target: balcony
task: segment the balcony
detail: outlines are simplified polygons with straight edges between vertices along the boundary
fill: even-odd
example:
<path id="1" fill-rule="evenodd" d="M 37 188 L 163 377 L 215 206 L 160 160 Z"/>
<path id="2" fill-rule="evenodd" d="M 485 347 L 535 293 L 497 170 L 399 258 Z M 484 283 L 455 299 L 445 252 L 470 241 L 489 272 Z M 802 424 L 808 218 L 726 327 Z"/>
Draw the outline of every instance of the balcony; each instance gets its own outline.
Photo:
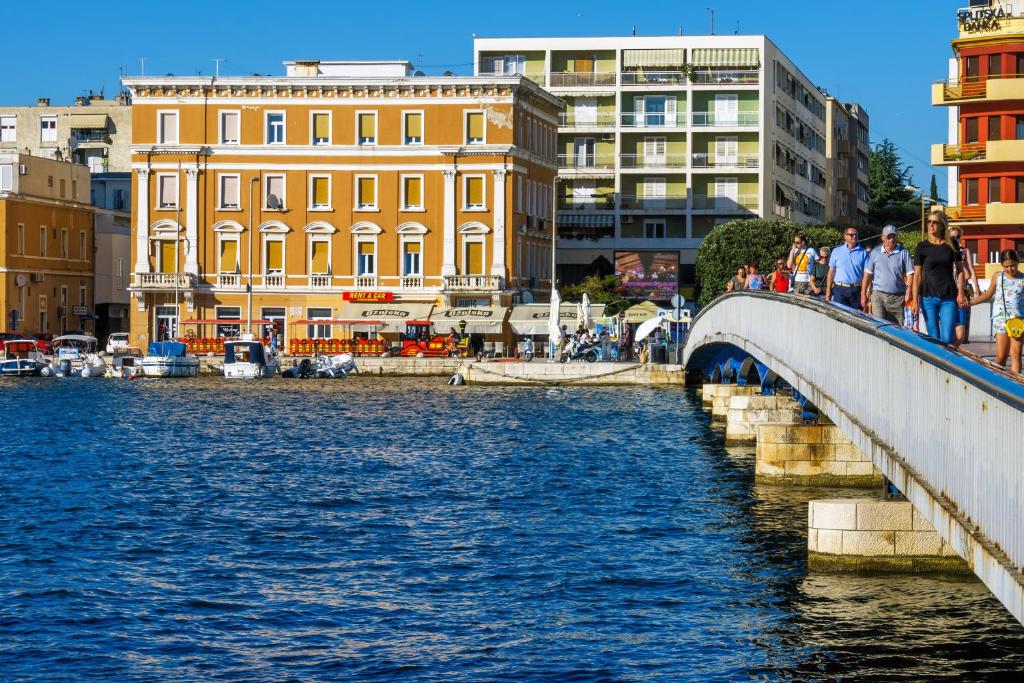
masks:
<path id="1" fill-rule="evenodd" d="M 937 106 L 948 105 L 957 105 L 964 102 L 977 101 L 1007 101 L 1024 99 L 1024 74 L 1001 74 L 984 79 L 978 78 L 971 78 L 935 81 L 932 88 L 932 104 Z"/>
<path id="2" fill-rule="evenodd" d="M 692 126 L 697 127 L 724 128 L 732 128 L 755 127 L 759 126 L 759 112 L 734 112 L 726 114 L 720 114 L 716 112 L 692 112 Z"/>
<path id="3" fill-rule="evenodd" d="M 545 77 L 543 73 L 509 73 L 490 71 L 479 71 L 478 74 L 481 77 L 506 78 L 511 77 L 523 77 L 536 83 L 542 87 L 545 87 Z"/>
<path id="4" fill-rule="evenodd" d="M 219 288 L 230 288 L 237 289 L 242 287 L 242 276 L 236 273 L 222 273 L 217 275 L 216 286 Z"/>
<path id="5" fill-rule="evenodd" d="M 1011 225 L 1016 226 L 1020 224 L 1020 218 L 1024 213 L 1024 203 L 1004 203 L 996 202 L 982 205 L 948 206 L 943 209 L 951 222 L 958 223 L 985 223 L 993 225 Z"/>
<path id="6" fill-rule="evenodd" d="M 550 74 L 551 88 L 571 88 L 601 86 L 614 86 L 616 83 L 616 74 L 613 72 L 554 72 Z"/>
<path id="7" fill-rule="evenodd" d="M 159 290 L 188 289 L 195 287 L 195 276 L 190 273 L 133 273 L 133 289 Z"/>
<path id="8" fill-rule="evenodd" d="M 639 210 L 643 211 L 656 210 L 680 210 L 686 208 L 686 195 L 663 196 L 659 197 L 632 195 L 621 195 L 621 209 L 625 211 Z"/>
<path id="9" fill-rule="evenodd" d="M 642 155 L 632 154 L 621 154 L 620 161 L 621 168 L 625 170 L 632 169 L 647 169 L 656 168 L 685 169 L 687 164 L 687 158 L 685 154 L 646 154 Z"/>
<path id="10" fill-rule="evenodd" d="M 460 292 L 487 292 L 500 291 L 504 289 L 502 276 L 470 275 L 457 275 L 455 276 L 443 276 L 443 282 L 445 291 Z"/>
<path id="11" fill-rule="evenodd" d="M 558 209 L 564 211 L 612 211 L 615 207 L 615 193 L 608 193 L 585 196 L 581 196 L 577 195 L 573 196 L 561 197 L 558 202 Z"/>
<path id="12" fill-rule="evenodd" d="M 401 290 L 416 290 L 423 289 L 424 285 L 424 278 L 421 276 L 415 275 L 410 275 L 406 276 L 401 276 L 399 285 Z"/>
<path id="13" fill-rule="evenodd" d="M 686 127 L 686 112 L 679 112 L 672 114 L 661 112 L 648 112 L 644 113 L 630 112 L 620 113 L 621 121 L 621 126 L 625 128 L 661 128 Z"/>
<path id="14" fill-rule="evenodd" d="M 668 86 L 685 84 L 686 80 L 685 72 L 681 70 L 668 70 L 666 71 L 636 71 L 622 72 L 620 75 L 620 81 L 623 86 Z"/>
<path id="15" fill-rule="evenodd" d="M 760 82 L 760 72 L 757 70 L 704 70 L 702 71 L 694 71 L 691 77 L 691 82 L 695 85 L 758 85 Z"/>
<path id="16" fill-rule="evenodd" d="M 958 145 L 937 144 L 932 145 L 932 165 L 956 165 L 961 163 L 986 160 L 986 143 L 967 143 Z"/>
<path id="17" fill-rule="evenodd" d="M 746 169 L 755 170 L 760 168 L 759 153 L 741 153 L 727 154 L 695 153 L 693 157 L 692 165 L 694 169 Z"/>
<path id="18" fill-rule="evenodd" d="M 566 128 L 581 128 L 585 129 L 604 128 L 615 128 L 616 116 L 615 112 L 599 111 L 592 111 L 588 113 L 572 112 L 563 112 L 559 114 L 559 126 Z"/>
<path id="19" fill-rule="evenodd" d="M 264 289 L 283 289 L 285 286 L 285 275 L 281 274 L 264 274 L 261 281 L 255 285 Z"/>
<path id="20" fill-rule="evenodd" d="M 375 275 L 357 275 L 354 280 L 354 285 L 357 290 L 375 290 L 378 286 L 378 277 Z"/>
<path id="21" fill-rule="evenodd" d="M 851 178 L 847 176 L 848 177 L 840 177 L 836 179 L 836 190 L 842 192 L 853 193 L 853 182 Z"/>
<path id="22" fill-rule="evenodd" d="M 332 275 L 317 274 L 319 275 L 310 275 L 308 278 L 308 285 L 310 289 L 328 289 L 331 287 L 332 279 Z"/>
<path id="23" fill-rule="evenodd" d="M 943 209 L 948 219 L 952 222 L 984 222 L 986 219 L 986 205 L 969 205 L 965 206 L 947 206 Z"/>
<path id="24" fill-rule="evenodd" d="M 560 154 L 558 157 L 558 165 L 560 170 L 581 171 L 594 170 L 592 171 L 601 170 L 612 171 L 615 166 L 615 157 L 611 155 L 581 154 Z"/>
<path id="25" fill-rule="evenodd" d="M 755 195 L 739 195 L 735 198 L 722 196 L 704 195 L 692 195 L 692 210 L 723 214 L 737 214 L 754 213 L 759 209 L 759 197 Z"/>
<path id="26" fill-rule="evenodd" d="M 853 140 L 849 139 L 840 139 L 838 143 L 838 153 L 843 156 L 852 157 L 856 152 L 856 146 Z"/>
<path id="27" fill-rule="evenodd" d="M 78 143 L 89 143 L 96 142 L 109 144 L 111 141 L 110 136 L 106 128 L 88 129 L 81 129 L 77 128 L 71 130 L 71 139 Z"/>

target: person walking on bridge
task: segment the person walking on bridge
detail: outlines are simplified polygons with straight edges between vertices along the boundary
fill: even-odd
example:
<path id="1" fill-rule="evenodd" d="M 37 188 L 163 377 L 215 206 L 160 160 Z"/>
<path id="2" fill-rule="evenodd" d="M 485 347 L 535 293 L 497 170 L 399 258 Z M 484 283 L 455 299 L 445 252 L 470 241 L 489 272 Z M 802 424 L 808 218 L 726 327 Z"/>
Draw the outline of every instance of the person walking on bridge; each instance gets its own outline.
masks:
<path id="1" fill-rule="evenodd" d="M 1004 271 L 991 279 L 988 289 L 982 294 L 971 301 L 972 306 L 993 299 L 992 320 L 996 343 L 995 362 L 1002 367 L 1009 356 L 1012 372 L 1021 373 L 1022 365 L 1022 347 L 1024 347 L 1024 336 L 1010 337 L 1007 322 L 1015 318 L 1019 321 L 1024 315 L 1024 276 L 1019 269 L 1019 255 L 1017 251 L 1009 249 L 1000 252 L 1000 262 Z"/>
<path id="2" fill-rule="evenodd" d="M 861 307 L 866 310 L 870 301 L 870 310 L 872 315 L 900 326 L 903 322 L 904 308 L 912 284 L 914 269 L 909 252 L 897 240 L 897 232 L 895 226 L 887 225 L 882 232 L 882 248 L 873 250 L 864 273 L 861 292 Z"/>
<path id="3" fill-rule="evenodd" d="M 829 271 L 826 284 L 826 300 L 858 310 L 862 310 L 861 297 L 862 279 L 869 255 L 863 246 L 859 244 L 859 230 L 852 226 L 844 229 L 844 244 L 837 247 L 832 251 L 829 264 Z"/>
<path id="4" fill-rule="evenodd" d="M 784 293 L 789 291 L 790 273 L 786 267 L 786 263 L 784 259 L 780 258 L 776 261 L 776 268 L 769 276 L 767 282 L 769 290 L 776 292 Z"/>
<path id="5" fill-rule="evenodd" d="M 913 281 L 914 297 L 911 305 L 914 313 L 923 312 L 928 334 L 948 344 L 953 341 L 955 325 L 958 317 L 956 308 L 968 305 L 963 289 L 965 273 L 958 266 L 962 258 L 959 248 L 952 243 L 949 234 L 947 218 L 943 212 L 932 212 L 926 217 L 927 239 L 917 245 L 914 258 L 915 273 Z"/>
<path id="6" fill-rule="evenodd" d="M 812 294 L 811 281 L 815 262 L 818 257 L 816 250 L 808 245 L 804 233 L 798 231 L 793 238 L 792 248 L 787 258 L 787 268 L 793 273 L 794 291 L 798 294 L 808 295 Z"/>
<path id="7" fill-rule="evenodd" d="M 818 253 L 818 258 L 814 264 L 810 284 L 813 296 L 823 298 L 825 293 L 831 250 L 829 247 L 822 247 Z"/>

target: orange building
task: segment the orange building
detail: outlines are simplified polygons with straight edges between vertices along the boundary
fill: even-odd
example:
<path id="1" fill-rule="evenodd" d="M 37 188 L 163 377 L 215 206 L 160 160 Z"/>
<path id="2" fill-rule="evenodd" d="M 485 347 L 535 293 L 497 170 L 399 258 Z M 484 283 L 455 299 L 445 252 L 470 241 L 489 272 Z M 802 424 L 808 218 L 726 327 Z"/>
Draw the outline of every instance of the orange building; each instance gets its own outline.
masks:
<path id="1" fill-rule="evenodd" d="M 556 129 L 561 102 L 528 80 L 517 77 L 414 77 L 407 62 L 305 62 L 288 62 L 284 77 L 125 77 L 133 98 L 133 306 L 131 327 L 133 343 L 141 343 L 165 331 L 172 336 L 224 337 L 247 331 L 246 320 L 274 321 L 286 339 L 403 331 L 394 320 L 373 327 L 359 324 L 358 299 L 386 302 L 395 319 L 417 319 L 439 309 L 507 306 L 549 291 L 551 189 L 556 170 Z"/>
<path id="2" fill-rule="evenodd" d="M 24 154 L 0 152 L 0 292 L 0 308 L 4 312 L 0 330 L 25 332 L 34 335 L 57 335 L 72 331 L 92 331 L 94 316 L 94 208 L 90 204 L 90 174 L 87 166 Z"/>

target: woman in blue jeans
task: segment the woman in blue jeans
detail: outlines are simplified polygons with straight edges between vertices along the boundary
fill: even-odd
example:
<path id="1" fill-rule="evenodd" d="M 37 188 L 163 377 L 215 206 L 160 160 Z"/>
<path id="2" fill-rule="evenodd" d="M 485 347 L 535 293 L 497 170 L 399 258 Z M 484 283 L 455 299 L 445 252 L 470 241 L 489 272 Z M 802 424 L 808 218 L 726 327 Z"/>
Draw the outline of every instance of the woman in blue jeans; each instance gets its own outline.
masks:
<path id="1" fill-rule="evenodd" d="M 964 270 L 955 266 L 962 260 L 959 244 L 954 244 L 949 235 L 948 225 L 945 213 L 933 212 L 927 216 L 926 223 L 928 238 L 917 245 L 914 258 L 915 271 L 912 309 L 914 313 L 923 313 L 928 334 L 948 344 L 952 342 L 956 323 L 958 319 L 957 309 L 969 305 L 963 293 Z"/>

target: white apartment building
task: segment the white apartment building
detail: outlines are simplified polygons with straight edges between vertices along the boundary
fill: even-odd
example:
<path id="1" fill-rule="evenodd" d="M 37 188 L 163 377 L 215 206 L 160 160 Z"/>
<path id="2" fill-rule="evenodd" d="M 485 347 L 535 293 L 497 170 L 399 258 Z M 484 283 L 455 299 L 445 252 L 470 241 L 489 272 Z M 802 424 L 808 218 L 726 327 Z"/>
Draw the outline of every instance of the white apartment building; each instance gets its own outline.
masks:
<path id="1" fill-rule="evenodd" d="M 565 284 L 579 281 L 584 275 L 611 273 L 618 252 L 678 252 L 681 285 L 693 284 L 697 247 L 715 225 L 740 217 L 779 217 L 806 224 L 822 224 L 830 219 L 834 204 L 828 197 L 830 165 L 826 156 L 826 96 L 765 36 L 568 37 L 564 38 L 479 38 L 474 41 L 475 74 L 524 75 L 567 102 L 558 131 L 559 170 L 557 208 L 559 279 Z"/>

